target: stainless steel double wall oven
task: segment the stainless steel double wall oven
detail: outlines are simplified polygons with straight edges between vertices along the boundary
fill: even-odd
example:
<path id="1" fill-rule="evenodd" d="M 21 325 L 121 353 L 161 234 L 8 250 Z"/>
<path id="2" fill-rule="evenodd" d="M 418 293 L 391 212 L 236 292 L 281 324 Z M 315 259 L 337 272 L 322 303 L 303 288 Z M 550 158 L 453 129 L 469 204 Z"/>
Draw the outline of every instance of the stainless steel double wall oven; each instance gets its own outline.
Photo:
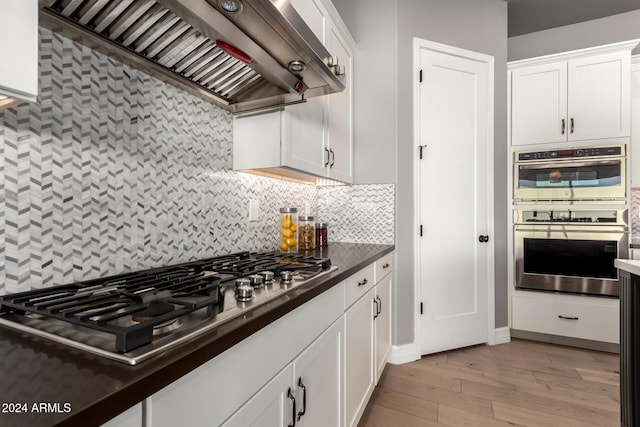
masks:
<path id="1" fill-rule="evenodd" d="M 615 258 L 628 258 L 629 238 L 625 144 L 607 146 L 535 151 L 516 152 L 514 162 L 514 239 L 516 288 L 608 296 L 619 296 L 618 274 L 613 264 Z"/>

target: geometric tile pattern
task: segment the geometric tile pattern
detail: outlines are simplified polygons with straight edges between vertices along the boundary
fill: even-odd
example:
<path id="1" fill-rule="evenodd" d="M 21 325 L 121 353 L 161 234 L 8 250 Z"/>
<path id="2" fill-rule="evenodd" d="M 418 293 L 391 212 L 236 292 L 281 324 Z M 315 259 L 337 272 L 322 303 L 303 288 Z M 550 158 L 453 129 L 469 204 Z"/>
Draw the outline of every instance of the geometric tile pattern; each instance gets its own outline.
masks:
<path id="1" fill-rule="evenodd" d="M 393 244 L 395 240 L 394 228 L 395 222 L 395 186 L 391 184 L 377 184 L 373 185 L 363 185 L 328 187 L 319 187 L 318 192 L 318 221 L 329 223 L 329 241 L 366 243 Z"/>
<path id="2" fill-rule="evenodd" d="M 640 217 L 639 219 L 638 214 L 640 207 L 640 188 L 636 188 L 631 190 L 631 211 L 630 213 L 632 229 L 632 238 L 636 239 L 640 239 Z"/>
<path id="3" fill-rule="evenodd" d="M 226 111 L 49 30 L 40 27 L 39 103 L 23 103 L 0 112 L 0 295 L 245 250 L 274 250 L 279 243 L 279 207 L 297 207 L 301 213 L 306 204 L 330 225 L 331 240 L 382 244 L 393 242 L 393 186 L 316 187 L 245 174 L 232 171 L 232 116 Z M 250 199 L 260 203 L 259 221 L 248 222 L 248 206 Z"/>

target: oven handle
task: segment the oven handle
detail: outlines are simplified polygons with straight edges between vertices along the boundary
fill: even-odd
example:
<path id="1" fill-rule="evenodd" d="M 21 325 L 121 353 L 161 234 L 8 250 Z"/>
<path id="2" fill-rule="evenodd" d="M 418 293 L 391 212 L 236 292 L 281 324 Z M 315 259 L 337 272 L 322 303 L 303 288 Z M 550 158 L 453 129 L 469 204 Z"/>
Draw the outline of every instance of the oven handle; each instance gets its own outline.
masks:
<path id="1" fill-rule="evenodd" d="M 516 224 L 514 228 L 514 232 L 548 232 L 571 233 L 582 233 L 589 232 L 593 233 L 622 234 L 629 234 L 628 226 L 616 225 L 611 224 L 609 225 L 591 225 L 594 223 L 581 225 L 574 223 L 567 224 L 566 226 L 559 225 L 555 224 L 543 225 L 539 227 L 533 227 L 530 225 L 520 225 Z"/>
<path id="2" fill-rule="evenodd" d="M 546 168 L 573 167 L 584 167 L 592 165 L 615 165 L 622 164 L 624 160 L 624 157 L 616 157 L 617 160 L 611 160 L 595 159 L 592 161 L 584 161 L 578 162 L 568 159 L 562 159 L 538 161 L 515 162 L 515 163 L 519 169 L 540 169 L 541 166 Z"/>

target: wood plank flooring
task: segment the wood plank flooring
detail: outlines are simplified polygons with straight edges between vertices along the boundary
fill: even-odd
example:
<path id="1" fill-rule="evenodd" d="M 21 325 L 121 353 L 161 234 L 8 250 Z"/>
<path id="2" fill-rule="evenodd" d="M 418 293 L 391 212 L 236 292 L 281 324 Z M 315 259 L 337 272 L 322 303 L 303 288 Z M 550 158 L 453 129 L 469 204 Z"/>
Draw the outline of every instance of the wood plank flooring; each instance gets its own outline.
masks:
<path id="1" fill-rule="evenodd" d="M 513 426 L 548 426 L 559 427 L 620 426 L 619 377 L 619 355 L 523 340 L 515 339 L 509 343 L 495 346 L 482 345 L 426 356 L 418 361 L 402 365 L 387 365 L 362 417 L 359 427 L 466 426 L 474 427 Z"/>

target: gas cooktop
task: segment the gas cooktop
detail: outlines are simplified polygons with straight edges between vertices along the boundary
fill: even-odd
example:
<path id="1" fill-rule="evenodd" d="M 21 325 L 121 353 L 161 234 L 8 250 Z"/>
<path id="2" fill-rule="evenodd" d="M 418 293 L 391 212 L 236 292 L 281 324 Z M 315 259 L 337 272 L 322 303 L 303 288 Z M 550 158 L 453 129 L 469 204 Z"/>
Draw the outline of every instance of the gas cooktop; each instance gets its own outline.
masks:
<path id="1" fill-rule="evenodd" d="M 337 269 L 329 259 L 297 255 L 286 255 L 275 252 L 260 253 L 242 252 L 187 263 L 7 295 L 0 297 L 0 324 L 62 343 L 96 354 L 133 365 L 169 348 L 194 337 L 240 315 L 245 315 L 255 308 L 319 276 Z"/>

